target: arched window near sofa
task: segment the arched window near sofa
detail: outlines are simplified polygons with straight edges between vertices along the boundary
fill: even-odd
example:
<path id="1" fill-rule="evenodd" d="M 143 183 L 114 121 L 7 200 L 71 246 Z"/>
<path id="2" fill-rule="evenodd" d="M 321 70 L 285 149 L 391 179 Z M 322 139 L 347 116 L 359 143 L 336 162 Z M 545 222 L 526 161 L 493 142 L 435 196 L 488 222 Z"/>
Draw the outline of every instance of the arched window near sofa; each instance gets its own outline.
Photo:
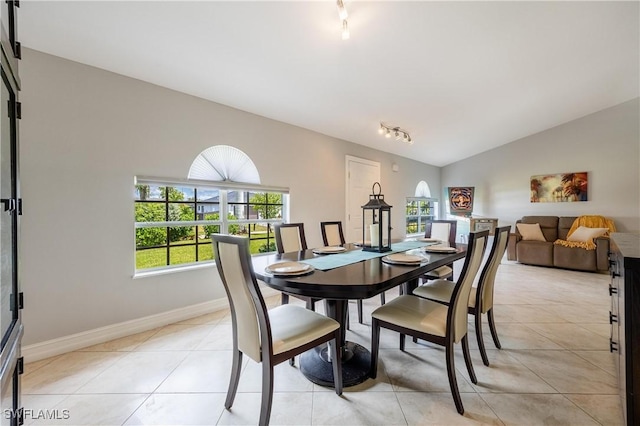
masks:
<path id="1" fill-rule="evenodd" d="M 426 221 L 438 219 L 438 198 L 431 198 L 431 192 L 428 184 L 424 181 L 420 181 L 417 185 L 413 197 L 407 197 L 406 202 L 406 229 L 405 231 L 407 236 L 424 235 Z"/>

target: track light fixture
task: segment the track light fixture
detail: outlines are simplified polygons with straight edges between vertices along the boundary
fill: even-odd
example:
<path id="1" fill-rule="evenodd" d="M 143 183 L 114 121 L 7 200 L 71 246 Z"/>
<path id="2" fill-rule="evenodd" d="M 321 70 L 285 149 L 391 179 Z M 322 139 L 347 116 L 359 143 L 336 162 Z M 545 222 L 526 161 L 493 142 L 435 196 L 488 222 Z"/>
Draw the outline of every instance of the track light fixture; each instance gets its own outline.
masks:
<path id="1" fill-rule="evenodd" d="M 378 133 L 383 135 L 387 138 L 391 138 L 392 134 L 396 140 L 401 140 L 410 144 L 413 144 L 410 134 L 406 131 L 396 126 L 390 126 L 380 123 L 380 127 Z"/>

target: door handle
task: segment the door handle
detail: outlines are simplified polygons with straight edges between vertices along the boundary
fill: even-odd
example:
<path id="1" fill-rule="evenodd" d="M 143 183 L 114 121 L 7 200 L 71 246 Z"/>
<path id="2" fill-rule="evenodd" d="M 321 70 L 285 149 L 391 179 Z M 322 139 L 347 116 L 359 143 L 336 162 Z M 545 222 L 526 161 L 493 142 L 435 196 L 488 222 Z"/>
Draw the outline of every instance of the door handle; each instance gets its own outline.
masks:
<path id="1" fill-rule="evenodd" d="M 5 212 L 9 211 L 10 212 L 15 210 L 16 208 L 16 200 L 14 199 L 0 199 L 0 201 L 4 206 L 4 210 Z"/>

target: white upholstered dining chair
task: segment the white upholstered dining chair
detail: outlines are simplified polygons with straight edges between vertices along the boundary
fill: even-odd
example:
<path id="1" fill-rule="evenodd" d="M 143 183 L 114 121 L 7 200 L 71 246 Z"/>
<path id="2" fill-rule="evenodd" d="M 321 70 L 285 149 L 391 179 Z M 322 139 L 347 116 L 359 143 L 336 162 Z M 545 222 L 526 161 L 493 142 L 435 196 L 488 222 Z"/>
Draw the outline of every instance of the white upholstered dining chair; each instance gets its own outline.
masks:
<path id="1" fill-rule="evenodd" d="M 342 392 L 342 378 L 341 351 L 338 347 L 340 336 L 340 325 L 335 320 L 296 305 L 283 305 L 267 310 L 252 267 L 248 238 L 228 235 L 212 234 L 215 261 L 227 295 L 231 311 L 233 335 L 233 361 L 230 381 L 225 404 L 226 409 L 231 408 L 237 391 L 242 365 L 243 353 L 262 365 L 262 397 L 259 421 L 260 425 L 268 425 L 272 405 L 274 366 L 328 341 L 332 361 L 335 392 L 340 396 Z"/>
<path id="2" fill-rule="evenodd" d="M 425 228 L 425 237 L 440 240 L 442 243 L 447 244 L 452 247 L 455 247 L 457 227 L 457 220 L 433 220 L 427 222 Z M 438 279 L 453 279 L 453 265 L 445 265 L 428 272 L 428 273 L 422 276 L 423 281 Z"/>
<path id="3" fill-rule="evenodd" d="M 474 315 L 476 337 L 483 362 L 486 366 L 490 366 L 484 343 L 482 332 L 482 314 L 487 314 L 490 329 L 495 346 L 499 349 L 501 348 L 496 329 L 493 314 L 494 285 L 497 271 L 506 250 L 511 226 L 496 228 L 491 251 L 484 264 L 477 286 L 472 288 L 468 305 L 468 313 Z M 442 303 L 448 304 L 455 286 L 453 282 L 446 280 L 435 280 L 413 290 L 414 295 Z"/>
<path id="4" fill-rule="evenodd" d="M 461 342 L 466 366 L 471 380 L 474 384 L 478 382 L 470 359 L 467 331 L 467 307 L 473 282 L 481 264 L 489 231 L 483 231 L 470 234 L 468 248 L 463 268 L 447 305 L 413 295 L 403 295 L 374 310 L 372 314 L 371 361 L 371 377 L 376 378 L 381 327 L 400 332 L 400 350 L 405 351 L 405 335 L 410 335 L 445 347 L 447 372 L 452 395 L 458 412 L 464 415 L 464 409 L 458 388 L 454 360 L 454 343 Z"/>
<path id="5" fill-rule="evenodd" d="M 307 246 L 303 223 L 284 223 L 282 224 L 276 224 L 274 227 L 277 249 L 278 253 L 292 252 L 306 250 Z"/>
<path id="6" fill-rule="evenodd" d="M 306 250 L 308 248 L 305 235 L 303 223 L 285 223 L 281 224 L 275 224 L 274 229 L 277 249 L 278 253 L 296 252 Z M 311 310 L 315 310 L 315 302 L 320 299 L 297 295 L 292 295 L 295 297 L 305 301 L 307 308 Z M 281 304 L 288 304 L 290 294 L 283 292 L 281 294 Z"/>
<path id="7" fill-rule="evenodd" d="M 320 223 L 321 231 L 323 242 L 325 246 L 343 246 L 345 243 L 345 239 L 342 226 L 342 222 L 338 221 L 324 221 Z"/>

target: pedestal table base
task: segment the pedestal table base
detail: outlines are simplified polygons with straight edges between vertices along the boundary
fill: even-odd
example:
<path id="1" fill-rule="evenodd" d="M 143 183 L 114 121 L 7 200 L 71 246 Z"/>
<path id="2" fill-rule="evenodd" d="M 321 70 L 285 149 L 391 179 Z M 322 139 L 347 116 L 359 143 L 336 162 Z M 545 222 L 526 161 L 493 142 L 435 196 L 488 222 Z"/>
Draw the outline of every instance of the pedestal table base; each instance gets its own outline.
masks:
<path id="1" fill-rule="evenodd" d="M 342 353 L 342 365 L 343 387 L 350 387 L 364 382 L 369 378 L 370 370 L 370 352 L 364 347 L 356 343 L 346 341 Z M 310 381 L 319 385 L 327 387 L 333 387 L 334 383 L 332 365 L 327 356 L 328 350 L 327 345 L 322 345 L 303 353 L 300 357 L 300 370 Z"/>

